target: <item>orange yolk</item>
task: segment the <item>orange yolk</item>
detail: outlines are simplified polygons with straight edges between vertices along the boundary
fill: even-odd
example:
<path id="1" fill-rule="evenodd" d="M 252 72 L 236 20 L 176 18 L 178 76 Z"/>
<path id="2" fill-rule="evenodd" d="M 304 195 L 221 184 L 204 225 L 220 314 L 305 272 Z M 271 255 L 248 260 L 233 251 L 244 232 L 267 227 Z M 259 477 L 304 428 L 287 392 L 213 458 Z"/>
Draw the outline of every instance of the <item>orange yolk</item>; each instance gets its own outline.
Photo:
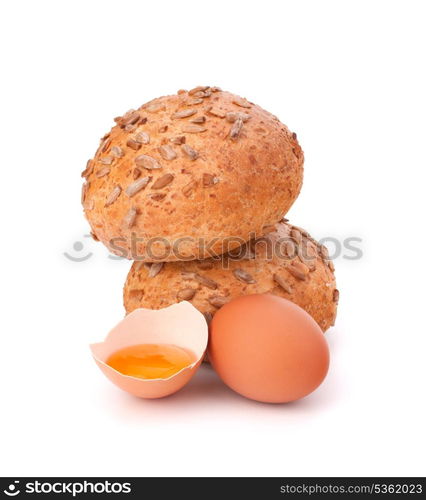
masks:
<path id="1" fill-rule="evenodd" d="M 174 345 L 168 344 L 141 344 L 125 347 L 115 352 L 107 359 L 106 364 L 123 374 L 126 375 L 143 379 L 162 379 L 170 377 L 191 364 L 195 361 L 195 357 L 190 351 Z"/>

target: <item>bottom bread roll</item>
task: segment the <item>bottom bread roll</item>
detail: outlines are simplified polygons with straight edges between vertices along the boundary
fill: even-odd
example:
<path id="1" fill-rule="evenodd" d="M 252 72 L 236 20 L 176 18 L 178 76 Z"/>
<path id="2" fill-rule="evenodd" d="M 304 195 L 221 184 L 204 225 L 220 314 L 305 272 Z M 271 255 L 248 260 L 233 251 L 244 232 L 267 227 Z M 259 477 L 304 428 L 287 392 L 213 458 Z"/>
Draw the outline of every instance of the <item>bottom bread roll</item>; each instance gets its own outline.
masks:
<path id="1" fill-rule="evenodd" d="M 333 262 L 328 258 L 327 248 L 314 240 L 305 230 L 291 225 L 285 220 L 271 227 L 271 232 L 259 239 L 251 241 L 230 253 L 214 258 L 199 260 L 149 264 L 140 262 L 134 262 L 128 275 L 124 288 L 124 305 L 127 313 L 139 308 L 160 309 L 183 300 L 187 300 L 203 313 L 208 322 L 220 307 L 233 298 L 243 295 L 265 293 L 270 293 L 289 299 L 307 311 L 324 331 L 334 324 L 339 293 L 336 287 Z"/>

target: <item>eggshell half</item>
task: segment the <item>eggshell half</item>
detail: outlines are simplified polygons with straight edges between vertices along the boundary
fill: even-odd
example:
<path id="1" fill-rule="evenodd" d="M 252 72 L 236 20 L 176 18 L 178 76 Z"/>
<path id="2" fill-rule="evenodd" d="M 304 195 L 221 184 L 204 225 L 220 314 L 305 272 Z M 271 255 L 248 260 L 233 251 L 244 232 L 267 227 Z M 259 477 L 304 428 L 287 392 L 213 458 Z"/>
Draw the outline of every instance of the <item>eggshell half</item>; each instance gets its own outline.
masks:
<path id="1" fill-rule="evenodd" d="M 123 390 L 137 397 L 153 399 L 167 396 L 176 392 L 189 382 L 201 364 L 208 343 L 208 328 L 204 316 L 193 306 L 187 300 L 163 309 L 155 310 L 141 308 L 135 310 L 129 314 L 111 330 L 104 341 L 90 345 L 92 354 L 101 371 L 116 385 Z M 166 379 L 142 379 L 125 375 L 107 365 L 106 361 L 112 353 L 122 348 L 139 344 L 172 344 L 189 350 L 195 355 L 196 359 L 192 364 Z"/>

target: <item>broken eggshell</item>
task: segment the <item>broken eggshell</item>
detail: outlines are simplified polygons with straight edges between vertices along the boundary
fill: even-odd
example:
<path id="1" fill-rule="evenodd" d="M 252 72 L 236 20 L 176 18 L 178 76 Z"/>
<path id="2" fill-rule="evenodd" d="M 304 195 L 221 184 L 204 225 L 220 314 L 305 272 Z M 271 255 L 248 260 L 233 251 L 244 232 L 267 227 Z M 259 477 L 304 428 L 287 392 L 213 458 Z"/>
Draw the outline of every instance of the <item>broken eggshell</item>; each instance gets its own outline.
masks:
<path id="1" fill-rule="evenodd" d="M 140 308 L 135 310 L 128 315 L 112 329 L 104 341 L 90 345 L 92 354 L 101 371 L 116 385 L 123 390 L 137 397 L 153 399 L 167 396 L 176 392 L 188 383 L 196 372 L 202 361 L 208 343 L 208 327 L 204 316 L 193 306 L 187 300 L 165 308 L 156 310 Z M 139 344 L 171 344 L 189 350 L 195 357 L 194 362 L 168 378 L 164 379 L 142 379 L 122 374 L 105 363 L 114 352 L 122 348 Z"/>

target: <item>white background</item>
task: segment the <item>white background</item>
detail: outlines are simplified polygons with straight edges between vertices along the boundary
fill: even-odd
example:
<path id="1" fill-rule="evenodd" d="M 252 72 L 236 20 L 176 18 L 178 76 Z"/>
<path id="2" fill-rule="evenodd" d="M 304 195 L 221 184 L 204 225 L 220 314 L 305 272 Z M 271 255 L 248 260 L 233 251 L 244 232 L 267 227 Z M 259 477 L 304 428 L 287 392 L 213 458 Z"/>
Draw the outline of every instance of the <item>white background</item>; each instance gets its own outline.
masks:
<path id="1" fill-rule="evenodd" d="M 87 1 L 59 2 L 36 1 L 2 3 L 0 19 L 1 77 L 1 324 L 0 369 L 1 391 L 1 475 L 425 475 L 425 349 L 426 345 L 424 233 L 426 152 L 425 3 L 412 1 L 214 1 Z M 80 172 L 116 116 L 154 97 L 200 84 L 217 85 L 249 98 L 279 116 L 298 136 L 306 155 L 304 189 L 289 214 L 291 221 L 308 229 L 315 237 L 362 237 L 363 258 L 356 261 L 339 258 L 335 261 L 341 297 L 337 325 L 326 334 L 333 358 L 326 382 L 313 395 L 292 405 L 264 405 L 246 400 L 227 389 L 209 368 L 203 368 L 186 388 L 171 398 L 155 401 L 137 400 L 119 391 L 104 378 L 90 357 L 88 342 L 98 341 L 123 317 L 122 288 L 130 263 L 109 259 L 103 247 L 84 237 L 88 230 L 80 205 Z M 71 262 L 62 252 L 77 256 L 90 252 L 94 255 L 83 263 Z M 76 240 L 85 243 L 80 253 L 72 249 Z"/>

